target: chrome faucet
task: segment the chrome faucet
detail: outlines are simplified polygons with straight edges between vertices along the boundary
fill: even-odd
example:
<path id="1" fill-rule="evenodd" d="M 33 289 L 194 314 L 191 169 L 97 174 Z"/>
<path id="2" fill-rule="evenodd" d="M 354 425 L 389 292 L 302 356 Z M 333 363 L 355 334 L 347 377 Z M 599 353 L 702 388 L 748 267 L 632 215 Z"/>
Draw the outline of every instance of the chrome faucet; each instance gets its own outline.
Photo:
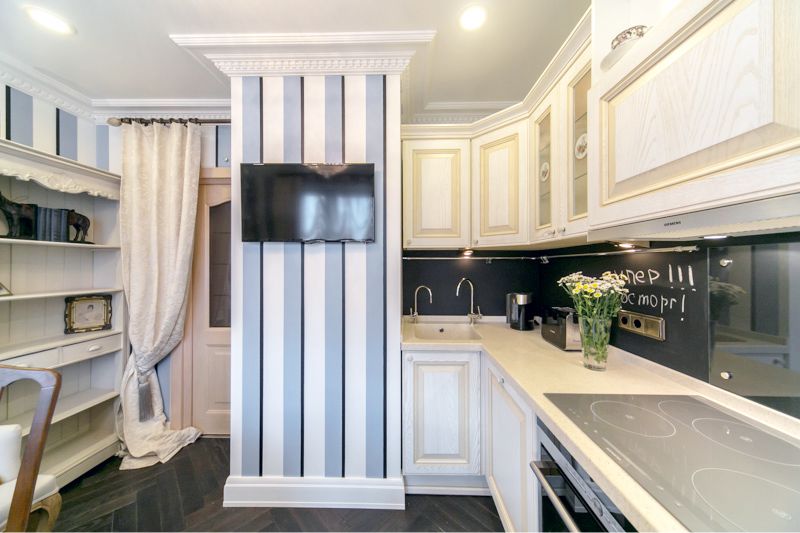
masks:
<path id="1" fill-rule="evenodd" d="M 474 324 L 476 320 L 483 318 L 479 306 L 477 308 L 477 313 L 475 313 L 474 308 L 474 287 L 472 282 L 468 278 L 464 277 L 459 281 L 456 291 L 456 296 L 459 296 L 460 288 L 463 282 L 467 282 L 470 288 L 470 307 L 469 312 L 467 315 L 470 321 L 470 324 Z"/>
<path id="2" fill-rule="evenodd" d="M 421 289 L 427 290 L 429 294 L 429 303 L 433 304 L 432 303 L 432 292 L 430 288 L 424 285 L 421 285 L 416 288 L 414 295 L 414 306 L 411 310 L 410 318 L 412 323 L 416 323 L 418 316 L 418 294 Z"/>

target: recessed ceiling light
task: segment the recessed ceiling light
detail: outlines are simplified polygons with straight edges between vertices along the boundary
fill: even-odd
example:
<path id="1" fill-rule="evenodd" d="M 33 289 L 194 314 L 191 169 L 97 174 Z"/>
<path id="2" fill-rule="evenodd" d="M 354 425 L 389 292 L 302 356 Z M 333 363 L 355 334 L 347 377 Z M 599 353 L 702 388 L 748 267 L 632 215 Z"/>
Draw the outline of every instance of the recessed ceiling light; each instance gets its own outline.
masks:
<path id="1" fill-rule="evenodd" d="M 473 255 L 473 250 L 469 248 L 464 248 L 466 249 L 462 249 L 461 254 L 464 257 L 468 257 Z"/>
<path id="2" fill-rule="evenodd" d="M 485 22 L 487 15 L 486 10 L 481 6 L 477 5 L 473 5 L 462 12 L 459 22 L 462 28 L 469 31 L 480 28 Z"/>
<path id="3" fill-rule="evenodd" d="M 23 8 L 31 19 L 41 26 L 53 32 L 61 34 L 72 34 L 76 33 L 75 28 L 61 17 L 50 11 L 37 6 L 25 5 Z"/>
<path id="4" fill-rule="evenodd" d="M 727 238 L 727 235 L 707 235 L 709 236 L 704 236 L 704 239 L 709 240 L 718 240 Z"/>

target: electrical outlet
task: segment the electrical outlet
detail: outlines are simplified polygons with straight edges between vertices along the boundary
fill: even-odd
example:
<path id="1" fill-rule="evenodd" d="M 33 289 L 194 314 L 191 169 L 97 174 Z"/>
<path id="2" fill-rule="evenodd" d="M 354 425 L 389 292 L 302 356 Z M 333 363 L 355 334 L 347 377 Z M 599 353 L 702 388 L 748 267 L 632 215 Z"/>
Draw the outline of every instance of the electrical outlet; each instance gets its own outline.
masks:
<path id="1" fill-rule="evenodd" d="M 623 310 L 618 313 L 618 324 L 620 328 L 646 337 L 661 341 L 665 341 L 665 320 L 661 317 L 659 317 Z"/>

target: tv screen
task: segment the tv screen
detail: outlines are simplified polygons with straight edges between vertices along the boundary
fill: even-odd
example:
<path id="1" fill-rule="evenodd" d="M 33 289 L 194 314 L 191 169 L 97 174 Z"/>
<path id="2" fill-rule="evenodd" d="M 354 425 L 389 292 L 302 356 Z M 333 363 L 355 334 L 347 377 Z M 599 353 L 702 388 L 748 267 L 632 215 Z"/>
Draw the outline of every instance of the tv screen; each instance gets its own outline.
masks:
<path id="1" fill-rule="evenodd" d="M 349 241 L 374 242 L 375 205 L 374 200 L 374 164 L 241 164 L 242 225 L 242 240 L 246 242 L 280 242 Z"/>

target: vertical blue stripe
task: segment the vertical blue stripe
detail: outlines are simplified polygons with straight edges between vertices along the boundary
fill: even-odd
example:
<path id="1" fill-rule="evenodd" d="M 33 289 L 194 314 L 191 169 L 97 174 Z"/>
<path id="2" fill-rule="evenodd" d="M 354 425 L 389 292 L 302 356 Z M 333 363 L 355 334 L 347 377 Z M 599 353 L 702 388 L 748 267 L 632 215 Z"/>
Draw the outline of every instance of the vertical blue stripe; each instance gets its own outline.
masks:
<path id="1" fill-rule="evenodd" d="M 33 146 L 33 97 L 11 87 L 7 87 L 8 93 L 8 107 L 6 111 L 8 118 L 8 127 L 6 135 L 9 140 L 29 146 Z"/>
<path id="2" fill-rule="evenodd" d="M 342 417 L 343 403 L 342 385 L 343 375 L 343 317 L 341 312 L 343 299 L 342 245 L 338 243 L 326 243 L 325 260 L 325 424 L 325 475 L 329 477 L 339 477 L 343 475 L 342 453 L 343 431 L 343 421 Z M 325 163 L 342 163 L 342 76 L 327 76 L 325 82 Z"/>
<path id="3" fill-rule="evenodd" d="M 96 125 L 96 166 L 101 169 L 108 170 L 109 168 L 109 125 Z"/>
<path id="4" fill-rule="evenodd" d="M 301 361 L 302 339 L 302 252 L 301 245 L 297 243 L 284 243 L 284 441 L 284 476 L 301 476 L 302 418 L 302 372 Z M 302 101 L 300 77 L 285 77 L 284 82 L 284 163 L 298 163 L 302 161 Z"/>
<path id="5" fill-rule="evenodd" d="M 384 320 L 384 303 L 385 297 L 384 278 L 384 229 L 383 225 L 384 195 L 384 129 L 383 76 L 366 76 L 366 162 L 375 164 L 375 242 L 367 245 L 366 302 L 367 308 L 365 329 L 366 333 L 366 473 L 367 477 L 384 477 L 384 367 L 385 363 Z"/>
<path id="6" fill-rule="evenodd" d="M 216 167 L 230 167 L 231 143 L 231 134 L 230 125 L 218 125 L 216 128 Z"/>
<path id="7" fill-rule="evenodd" d="M 259 243 L 243 243 L 243 289 L 242 366 L 242 446 L 242 474 L 246 476 L 260 476 L 261 437 L 260 433 L 261 409 L 261 297 L 262 288 L 261 275 L 261 248 Z M 242 81 L 242 162 L 249 163 L 260 162 L 261 146 L 261 102 L 260 77 L 245 77 Z"/>
<path id="8" fill-rule="evenodd" d="M 57 154 L 73 160 L 77 160 L 77 116 L 57 108 L 58 124 L 58 131 L 57 140 L 58 138 Z"/>

